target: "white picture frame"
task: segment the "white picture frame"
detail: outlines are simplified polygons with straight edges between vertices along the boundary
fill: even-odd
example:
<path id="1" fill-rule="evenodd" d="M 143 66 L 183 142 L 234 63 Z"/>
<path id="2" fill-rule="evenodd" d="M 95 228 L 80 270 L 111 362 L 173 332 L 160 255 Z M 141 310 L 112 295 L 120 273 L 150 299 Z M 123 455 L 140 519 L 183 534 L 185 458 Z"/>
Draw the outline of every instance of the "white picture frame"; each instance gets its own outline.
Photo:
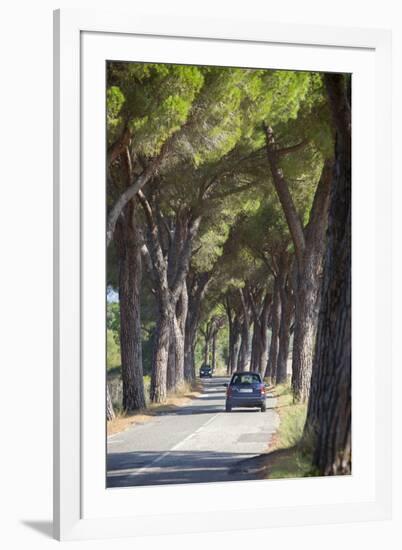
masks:
<path id="1" fill-rule="evenodd" d="M 249 528 L 386 519 L 391 515 L 391 281 L 391 163 L 390 158 L 391 122 L 390 87 L 391 69 L 391 36 L 389 31 L 275 24 L 259 20 L 247 25 L 235 19 L 147 17 L 124 13 L 59 9 L 54 15 L 54 235 L 55 249 L 54 272 L 54 536 L 60 540 L 228 530 L 245 525 Z M 104 409 L 104 320 L 104 191 L 104 90 L 100 65 L 107 59 L 222 64 L 261 66 L 268 50 L 270 54 L 269 67 L 353 72 L 356 76 L 353 92 L 353 388 L 353 475 L 342 478 L 326 478 L 116 489 L 106 489 L 104 481 L 105 450 Z M 371 295 L 369 305 L 363 298 Z"/>

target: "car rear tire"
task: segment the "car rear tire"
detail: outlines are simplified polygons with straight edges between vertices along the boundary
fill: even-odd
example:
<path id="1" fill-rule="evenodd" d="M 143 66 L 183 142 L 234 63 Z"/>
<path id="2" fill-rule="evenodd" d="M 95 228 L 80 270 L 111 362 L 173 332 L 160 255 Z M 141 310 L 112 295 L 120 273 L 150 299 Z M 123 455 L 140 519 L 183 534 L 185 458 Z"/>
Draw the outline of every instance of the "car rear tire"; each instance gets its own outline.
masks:
<path id="1" fill-rule="evenodd" d="M 266 404 L 264 403 L 261 407 L 261 412 L 266 412 Z"/>
<path id="2" fill-rule="evenodd" d="M 231 412 L 232 410 L 232 408 L 230 404 L 226 403 L 226 404 L 225 408 L 226 412 Z"/>

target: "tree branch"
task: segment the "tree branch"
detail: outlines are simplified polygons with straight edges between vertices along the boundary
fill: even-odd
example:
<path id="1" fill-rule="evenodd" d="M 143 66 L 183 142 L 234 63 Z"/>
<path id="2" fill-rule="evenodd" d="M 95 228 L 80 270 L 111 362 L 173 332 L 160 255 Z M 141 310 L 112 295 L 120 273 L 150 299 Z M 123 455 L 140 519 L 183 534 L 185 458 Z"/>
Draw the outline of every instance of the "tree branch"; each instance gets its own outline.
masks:
<path id="1" fill-rule="evenodd" d="M 314 197 L 310 213 L 309 221 L 305 229 L 305 239 L 309 248 L 313 241 L 317 241 L 316 246 L 320 247 L 320 243 L 325 237 L 325 229 L 328 219 L 328 214 L 331 182 L 332 180 L 333 164 L 333 160 L 325 160 L 320 179 Z"/>
<path id="2" fill-rule="evenodd" d="M 119 197 L 108 215 L 106 237 L 106 246 L 108 247 L 112 239 L 116 224 L 118 218 L 125 206 L 159 170 L 164 160 L 171 151 L 172 148 L 184 129 L 188 125 L 186 123 L 166 140 L 161 149 L 158 155 L 151 160 L 143 172 L 139 176 L 135 176 L 128 187 Z"/>
<path id="3" fill-rule="evenodd" d="M 107 166 L 108 166 L 121 155 L 129 144 L 131 140 L 131 132 L 128 127 L 128 122 L 126 121 L 120 135 L 111 146 L 107 149 Z"/>
<path id="4" fill-rule="evenodd" d="M 166 297 L 167 285 L 167 268 L 160 242 L 158 225 L 155 221 L 151 207 L 143 192 L 138 190 L 138 198 L 143 208 L 147 222 L 149 230 L 151 246 L 149 252 L 155 277 L 155 281 L 158 286 L 158 289 L 162 296 L 162 297 Z"/>
<path id="5" fill-rule="evenodd" d="M 244 315 L 244 318 L 247 324 L 249 324 L 249 311 L 246 302 L 244 294 L 243 288 L 239 288 L 239 292 L 241 300 L 242 307 Z"/>
<path id="6" fill-rule="evenodd" d="M 143 244 L 141 248 L 141 255 L 146 266 L 147 271 L 153 282 L 155 282 L 155 278 L 154 273 L 153 266 L 149 250 L 146 244 Z"/>
<path id="7" fill-rule="evenodd" d="M 264 123 L 263 127 L 266 137 L 266 149 L 274 186 L 278 195 L 279 200 L 282 206 L 284 213 L 292 238 L 297 258 L 300 265 L 302 264 L 305 247 L 305 240 L 303 226 L 290 193 L 289 188 L 282 171 L 279 167 L 277 161 L 278 153 L 272 128 L 267 127 Z"/>
<path id="8" fill-rule="evenodd" d="M 308 140 L 305 139 L 299 143 L 292 146 L 287 147 L 280 149 L 277 150 L 276 153 L 279 156 L 284 156 L 287 154 L 295 152 L 303 148 L 308 144 Z"/>
<path id="9" fill-rule="evenodd" d="M 257 308 L 253 294 L 250 292 L 249 296 L 250 300 L 251 307 L 254 318 L 254 321 L 257 321 L 257 324 L 259 319 L 260 313 Z"/>
<path id="10" fill-rule="evenodd" d="M 193 241 L 198 231 L 201 220 L 201 216 L 199 216 L 190 221 L 185 243 L 181 250 L 177 264 L 177 269 L 176 274 L 172 288 L 172 295 L 174 300 L 177 300 L 180 294 L 182 285 L 186 276 L 187 276 L 189 266 L 192 250 Z"/>
<path id="11" fill-rule="evenodd" d="M 213 200 L 226 198 L 228 196 L 234 195 L 234 194 L 249 190 L 259 183 L 257 182 L 253 181 L 251 182 L 236 188 L 233 188 L 225 192 L 222 192 L 214 195 L 208 198 L 208 200 Z"/>

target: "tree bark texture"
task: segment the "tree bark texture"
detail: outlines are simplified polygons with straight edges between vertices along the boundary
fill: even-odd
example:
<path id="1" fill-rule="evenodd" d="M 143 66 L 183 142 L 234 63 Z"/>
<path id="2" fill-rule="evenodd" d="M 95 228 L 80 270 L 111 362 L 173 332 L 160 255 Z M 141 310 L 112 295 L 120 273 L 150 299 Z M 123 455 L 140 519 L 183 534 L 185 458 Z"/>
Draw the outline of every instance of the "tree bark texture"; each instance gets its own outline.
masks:
<path id="1" fill-rule="evenodd" d="M 240 344 L 240 335 L 241 331 L 240 318 L 238 312 L 234 309 L 230 295 L 226 294 L 224 301 L 224 305 L 228 321 L 228 354 L 227 373 L 232 374 L 237 368 L 238 357 Z"/>
<path id="2" fill-rule="evenodd" d="M 302 224 L 294 203 L 282 170 L 279 165 L 278 145 L 277 146 L 272 128 L 264 127 L 266 138 L 266 149 L 274 186 L 283 210 L 295 248 L 295 252 L 299 262 L 305 246 L 305 237 Z"/>
<path id="3" fill-rule="evenodd" d="M 271 339 L 267 364 L 266 365 L 265 377 L 268 377 L 274 385 L 276 380 L 278 351 L 279 343 L 279 335 L 281 312 L 280 289 L 280 283 L 279 276 L 276 276 L 274 280 L 273 299 L 271 311 Z"/>
<path id="4" fill-rule="evenodd" d="M 320 180 L 317 186 L 307 227 L 304 229 L 279 163 L 280 152 L 275 141 L 272 129 L 265 126 L 267 154 L 272 176 L 272 180 L 284 213 L 294 245 L 297 264 L 297 282 L 295 290 L 295 328 L 292 365 L 292 389 L 295 400 L 302 402 L 307 401 L 310 387 L 313 357 L 317 325 L 324 248 L 328 214 L 329 195 L 333 161 L 325 160 Z"/>
<path id="5" fill-rule="evenodd" d="M 174 390 L 176 383 L 176 347 L 177 345 L 174 318 L 173 316 L 170 322 L 169 347 L 168 356 L 167 370 L 166 383 L 167 388 L 167 392 Z"/>
<path id="6" fill-rule="evenodd" d="M 118 230 L 116 234 L 117 249 L 119 256 L 119 291 L 120 313 L 120 334 L 123 398 L 123 409 L 128 411 L 142 409 L 146 407 L 143 378 L 143 368 L 142 361 L 140 301 L 142 271 L 141 258 L 141 244 L 138 229 L 135 222 L 135 209 L 132 202 L 126 206 L 124 217 L 120 219 Z"/>
<path id="7" fill-rule="evenodd" d="M 185 380 L 190 382 L 195 380 L 195 354 L 196 338 L 198 325 L 198 321 L 195 321 L 193 315 L 189 310 L 188 319 L 191 315 L 191 319 L 186 320 L 185 336 L 184 341 L 184 374 Z"/>
<path id="8" fill-rule="evenodd" d="M 321 293 L 321 285 L 328 218 L 328 211 L 333 162 L 326 160 L 315 194 L 308 224 L 305 231 L 306 237 L 306 246 L 302 259 L 302 264 L 298 264 L 297 281 L 297 287 L 295 291 L 295 328 L 293 346 L 292 371 L 292 388 L 295 399 L 300 402 L 307 402 L 310 389 L 314 351 L 316 336 Z"/>
<path id="9" fill-rule="evenodd" d="M 185 379 L 184 370 L 185 342 L 185 330 L 188 311 L 188 295 L 186 281 L 184 281 L 181 294 L 179 300 L 176 305 L 176 313 L 174 321 L 174 324 L 176 336 L 176 386 L 181 387 L 184 383 Z"/>
<path id="10" fill-rule="evenodd" d="M 204 356 L 203 363 L 205 364 L 209 364 L 210 348 L 210 344 L 209 335 L 207 338 L 207 336 L 203 338 L 205 338 L 204 345 L 203 358 Z"/>
<path id="11" fill-rule="evenodd" d="M 216 360 L 216 338 L 219 330 L 222 326 L 224 321 L 223 317 L 214 316 L 209 319 L 205 326 L 205 328 L 201 331 L 204 337 L 204 364 L 208 364 L 212 366 Z"/>
<path id="12" fill-rule="evenodd" d="M 247 321 L 243 320 L 241 331 L 241 341 L 239 350 L 238 359 L 237 370 L 242 371 L 249 370 L 250 366 L 250 356 L 251 334 L 250 327 Z"/>
<path id="13" fill-rule="evenodd" d="M 153 271 L 158 309 L 158 319 L 154 349 L 151 379 L 151 402 L 162 402 L 166 397 L 168 377 L 169 341 L 174 345 L 170 352 L 169 385 L 175 388 L 177 383 L 182 384 L 184 377 L 184 334 L 187 311 L 187 293 L 185 289 L 185 283 L 189 268 L 193 241 L 198 231 L 201 218 L 192 216 L 191 212 L 177 213 L 174 227 L 166 229 L 160 214 L 158 204 L 151 205 L 143 193 L 139 191 L 138 196 L 146 217 L 148 228 L 149 252 Z M 181 296 L 185 301 L 185 316 L 181 311 L 179 321 L 177 317 L 177 307 Z M 165 247 L 164 229 L 168 236 L 168 245 Z M 184 299 L 182 292 L 186 292 Z"/>
<path id="14" fill-rule="evenodd" d="M 162 403 L 166 401 L 167 393 L 167 367 L 169 347 L 169 341 L 172 316 L 167 308 L 166 311 L 159 311 L 155 332 L 152 365 L 150 395 L 151 402 L 156 403 Z"/>
<path id="15" fill-rule="evenodd" d="M 211 365 L 213 372 L 215 371 L 216 367 L 216 344 L 217 332 L 215 332 L 212 337 L 212 358 Z"/>
<path id="16" fill-rule="evenodd" d="M 277 361 L 277 368 L 276 383 L 279 384 L 287 382 L 287 365 L 289 353 L 290 336 L 290 332 L 293 315 L 293 298 L 287 283 L 281 287 L 281 313 L 279 335 L 279 347 Z"/>
<path id="17" fill-rule="evenodd" d="M 171 320 L 169 351 L 167 373 L 167 390 L 177 389 L 183 386 L 184 382 L 184 353 L 185 331 L 185 327 L 187 312 L 188 301 L 186 284 L 184 283 L 181 295 L 176 305 L 176 310 Z"/>
<path id="18" fill-rule="evenodd" d="M 233 331 L 233 344 L 231 356 L 231 373 L 235 372 L 235 371 L 239 370 L 238 365 L 239 354 L 240 350 L 241 338 L 241 328 L 238 322 L 235 325 Z"/>
<path id="19" fill-rule="evenodd" d="M 268 356 L 268 320 L 271 302 L 272 297 L 270 293 L 265 293 L 261 305 L 253 303 L 253 314 L 254 318 L 252 347 L 251 360 L 251 365 L 250 369 L 259 373 L 264 377 Z"/>
<path id="20" fill-rule="evenodd" d="M 109 386 L 107 383 L 106 392 L 106 417 L 108 421 L 112 420 L 115 418 L 115 414 L 113 406 L 110 395 Z"/>
<path id="21" fill-rule="evenodd" d="M 279 290 L 281 309 L 279 332 L 279 343 L 277 361 L 276 383 L 279 384 L 287 382 L 287 366 L 289 350 L 291 324 L 293 315 L 293 303 L 292 288 L 290 280 L 291 260 L 290 254 L 285 249 L 281 255 L 279 261 L 279 271 L 278 275 L 279 281 Z M 296 265 L 293 261 L 293 267 Z"/>
<path id="22" fill-rule="evenodd" d="M 325 261 L 321 303 L 311 391 L 305 432 L 305 436 L 311 438 L 314 444 L 313 463 L 320 475 L 329 475 L 350 474 L 352 469 L 351 448 L 351 120 L 350 103 L 343 75 L 329 73 L 325 78 L 326 85 L 336 129 L 335 163 L 330 203 L 327 251 Z"/>
<path id="23" fill-rule="evenodd" d="M 228 373 L 231 374 L 237 370 L 241 338 L 241 326 L 239 318 L 235 315 L 229 327 L 229 345 L 228 368 Z"/>
<path id="24" fill-rule="evenodd" d="M 256 321 L 254 317 L 253 327 L 253 331 L 251 344 L 251 348 L 250 371 L 256 371 L 257 367 L 255 366 L 259 364 L 260 348 L 260 332 L 258 329 Z"/>
<path id="25" fill-rule="evenodd" d="M 237 370 L 242 371 L 249 370 L 250 366 L 251 340 L 251 315 L 250 308 L 248 300 L 247 289 L 240 288 L 239 291 L 243 312 L 243 316 L 241 324 L 241 342 L 239 351 L 238 358 Z"/>

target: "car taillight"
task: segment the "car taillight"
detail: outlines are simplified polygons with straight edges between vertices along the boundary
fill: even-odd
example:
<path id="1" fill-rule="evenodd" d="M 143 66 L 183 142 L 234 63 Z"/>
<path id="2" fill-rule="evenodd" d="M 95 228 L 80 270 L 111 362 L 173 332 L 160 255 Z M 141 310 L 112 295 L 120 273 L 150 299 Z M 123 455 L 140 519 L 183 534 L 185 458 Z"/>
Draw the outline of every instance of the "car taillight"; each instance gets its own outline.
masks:
<path id="1" fill-rule="evenodd" d="M 229 387 L 228 385 L 227 392 L 227 396 L 230 396 L 232 392 L 231 389 L 230 385 Z"/>
<path id="2" fill-rule="evenodd" d="M 262 384 L 260 386 L 260 392 L 262 395 L 265 394 L 265 386 L 266 385 Z"/>

